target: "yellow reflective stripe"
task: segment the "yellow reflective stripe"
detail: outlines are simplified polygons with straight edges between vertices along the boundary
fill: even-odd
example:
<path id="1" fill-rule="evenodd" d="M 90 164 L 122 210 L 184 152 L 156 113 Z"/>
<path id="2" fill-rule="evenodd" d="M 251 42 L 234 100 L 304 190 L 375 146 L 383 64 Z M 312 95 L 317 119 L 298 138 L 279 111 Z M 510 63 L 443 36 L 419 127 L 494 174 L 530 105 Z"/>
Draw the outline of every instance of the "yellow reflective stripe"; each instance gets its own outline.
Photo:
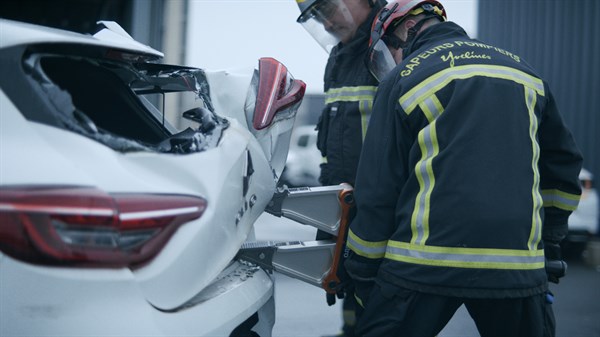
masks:
<path id="1" fill-rule="evenodd" d="M 538 129 L 538 119 L 535 113 L 535 107 L 537 99 L 537 95 L 534 90 L 526 86 L 524 86 L 525 99 L 528 110 L 529 118 L 529 135 L 532 147 L 532 160 L 531 165 L 533 174 L 532 197 L 533 203 L 532 224 L 530 234 L 528 241 L 528 247 L 531 251 L 537 249 L 538 244 L 541 239 L 542 227 L 542 222 L 540 212 L 543 202 L 539 191 L 540 177 L 538 165 L 540 154 L 540 148 L 536 137 Z"/>
<path id="2" fill-rule="evenodd" d="M 366 134 L 367 129 L 370 115 L 372 110 L 373 101 L 371 100 L 364 100 L 359 103 L 359 110 L 361 114 L 361 124 L 362 140 L 364 141 Z"/>
<path id="3" fill-rule="evenodd" d="M 543 200 L 543 207 L 556 207 L 565 210 L 570 211 L 574 211 L 577 207 L 580 199 L 580 195 L 572 194 L 555 189 L 550 189 L 546 190 L 542 190 L 541 193 Z"/>
<path id="4" fill-rule="evenodd" d="M 389 240 L 385 258 L 396 261 L 424 265 L 446 267 L 490 269 L 501 269 L 524 270 L 541 269 L 545 267 L 544 250 L 519 250 L 503 249 L 481 248 L 446 247 L 418 245 L 402 242 Z"/>
<path id="5" fill-rule="evenodd" d="M 357 102 L 366 100 L 367 101 L 372 101 L 374 97 L 377 87 L 375 86 L 359 86 L 355 87 L 344 87 L 331 89 L 326 92 L 325 104 L 344 101 L 345 102 Z"/>
<path id="6" fill-rule="evenodd" d="M 354 296 L 356 300 L 356 301 L 360 306 L 364 308 L 363 302 L 361 298 L 354 292 Z"/>
<path id="7" fill-rule="evenodd" d="M 435 177 L 432 166 L 432 161 L 439 153 L 439 146 L 437 138 L 436 125 L 435 121 L 419 131 L 418 137 L 418 141 L 422 156 L 415 166 L 415 174 L 419 184 L 420 188 L 415 201 L 415 207 L 411 219 L 411 226 L 412 234 L 411 243 L 415 244 L 424 245 L 429 236 L 429 221 L 431 194 L 435 185 Z"/>
<path id="8" fill-rule="evenodd" d="M 419 104 L 419 106 L 423 112 L 427 119 L 429 123 L 431 123 L 440 116 L 444 109 L 443 108 L 441 103 L 435 94 L 427 98 Z"/>
<path id="9" fill-rule="evenodd" d="M 374 259 L 383 258 L 385 254 L 387 243 L 387 241 L 381 241 L 373 242 L 364 240 L 359 237 L 350 229 L 348 234 L 347 243 L 347 247 L 349 248 L 357 254 L 361 256 Z"/>
<path id="10" fill-rule="evenodd" d="M 447 68 L 431 76 L 416 86 L 400 97 L 399 102 L 405 112 L 409 114 L 424 100 L 444 87 L 451 82 L 455 80 L 465 79 L 478 76 L 482 76 L 510 80 L 519 83 L 536 91 L 539 95 L 544 96 L 544 89 L 543 82 L 537 78 L 519 70 L 509 67 L 493 65 L 473 64 Z"/>
<path id="11" fill-rule="evenodd" d="M 354 310 L 352 309 L 347 309 L 343 310 L 343 321 L 345 325 L 347 325 L 354 326 L 356 323 L 356 314 Z"/>

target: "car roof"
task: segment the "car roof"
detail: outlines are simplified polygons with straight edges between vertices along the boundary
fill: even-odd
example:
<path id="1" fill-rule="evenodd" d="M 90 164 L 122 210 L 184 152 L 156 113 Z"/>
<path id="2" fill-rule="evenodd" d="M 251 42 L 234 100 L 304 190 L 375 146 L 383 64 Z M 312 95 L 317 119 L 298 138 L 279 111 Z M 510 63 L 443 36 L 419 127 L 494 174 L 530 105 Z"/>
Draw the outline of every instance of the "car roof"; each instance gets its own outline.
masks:
<path id="1" fill-rule="evenodd" d="M 165 54 L 137 41 L 136 41 L 123 30 L 119 25 L 114 22 L 107 22 L 101 21 L 97 23 L 104 25 L 104 29 L 93 35 L 88 35 L 54 28 L 16 21 L 4 19 L 0 19 L 0 48 L 6 48 L 19 45 L 24 45 L 44 43 L 67 43 L 87 45 L 121 49 L 138 54 L 142 54 L 155 58 L 162 58 Z"/>

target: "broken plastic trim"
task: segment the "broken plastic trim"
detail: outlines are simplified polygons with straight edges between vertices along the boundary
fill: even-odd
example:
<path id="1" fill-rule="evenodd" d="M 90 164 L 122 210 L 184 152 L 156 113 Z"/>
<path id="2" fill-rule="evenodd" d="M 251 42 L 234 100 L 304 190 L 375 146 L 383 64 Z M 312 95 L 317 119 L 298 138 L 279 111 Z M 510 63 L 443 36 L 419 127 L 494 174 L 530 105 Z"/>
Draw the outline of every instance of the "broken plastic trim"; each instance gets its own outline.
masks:
<path id="1" fill-rule="evenodd" d="M 130 87 L 138 94 L 180 92 L 186 91 L 195 92 L 211 112 L 215 112 L 210 97 L 210 89 L 206 75 L 202 69 L 171 65 L 167 65 L 148 63 L 138 63 L 134 65 L 139 72 L 140 78 L 131 82 Z"/>

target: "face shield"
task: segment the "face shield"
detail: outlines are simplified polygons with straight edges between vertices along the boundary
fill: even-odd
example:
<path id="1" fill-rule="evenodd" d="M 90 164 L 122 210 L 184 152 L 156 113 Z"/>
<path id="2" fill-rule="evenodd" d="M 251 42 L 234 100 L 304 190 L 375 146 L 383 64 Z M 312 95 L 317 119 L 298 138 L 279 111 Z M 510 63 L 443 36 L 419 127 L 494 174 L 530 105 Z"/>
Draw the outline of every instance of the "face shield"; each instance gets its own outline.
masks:
<path id="1" fill-rule="evenodd" d="M 352 38 L 357 30 L 358 26 L 353 17 L 350 9 L 343 0 L 320 0 L 303 12 L 297 20 L 320 45 L 324 48 L 327 53 L 330 53 L 332 48 L 340 42 L 345 43 L 349 42 Z"/>
<path id="2" fill-rule="evenodd" d="M 383 9 L 378 19 L 372 28 L 369 50 L 367 56 L 367 66 L 372 75 L 380 82 L 386 74 L 390 72 L 401 60 L 396 60 L 392 52 L 394 49 L 396 56 L 401 57 L 397 44 L 399 40 L 394 34 L 394 30 L 399 26 L 400 20 L 390 27 L 384 26 L 387 21 L 395 12 L 398 6 L 398 2 L 390 9 Z M 390 39 L 392 39 L 395 48 L 389 45 Z"/>
<path id="3" fill-rule="evenodd" d="M 389 72 L 397 66 L 396 62 L 388 46 L 382 39 L 378 39 L 370 48 L 368 55 L 368 60 L 367 65 L 369 70 L 374 77 L 380 82 L 385 76 Z"/>

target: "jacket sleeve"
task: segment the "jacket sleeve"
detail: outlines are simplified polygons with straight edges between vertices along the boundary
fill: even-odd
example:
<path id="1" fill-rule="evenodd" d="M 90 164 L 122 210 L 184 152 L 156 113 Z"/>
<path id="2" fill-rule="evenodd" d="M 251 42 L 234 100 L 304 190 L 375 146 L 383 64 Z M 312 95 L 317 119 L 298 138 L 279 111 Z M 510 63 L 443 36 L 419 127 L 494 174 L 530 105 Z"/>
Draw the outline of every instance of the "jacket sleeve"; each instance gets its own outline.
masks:
<path id="1" fill-rule="evenodd" d="M 543 200 L 544 211 L 543 240 L 553 242 L 559 242 L 566 236 L 568 228 L 568 217 L 577 207 L 581 193 L 581 189 L 578 176 L 582 166 L 583 159 L 571 133 L 565 125 L 558 111 L 554 98 L 546 85 L 548 96 L 547 104 L 542 114 L 539 129 L 540 156 L 539 163 L 541 192 Z"/>
<path id="2" fill-rule="evenodd" d="M 385 254 L 389 237 L 395 232 L 396 225 L 395 214 L 399 193 L 406 179 L 404 154 L 398 151 L 398 136 L 404 134 L 406 127 L 404 123 L 399 117 L 397 100 L 390 88 L 386 89 L 382 82 L 376 96 L 372 114 L 367 133 L 364 141 L 358 168 L 356 184 L 354 192 L 357 208 L 357 214 L 350 226 L 348 237 L 348 246 L 354 253 L 355 259 L 364 264 L 378 265 Z M 376 268 L 366 268 L 376 272 Z"/>

